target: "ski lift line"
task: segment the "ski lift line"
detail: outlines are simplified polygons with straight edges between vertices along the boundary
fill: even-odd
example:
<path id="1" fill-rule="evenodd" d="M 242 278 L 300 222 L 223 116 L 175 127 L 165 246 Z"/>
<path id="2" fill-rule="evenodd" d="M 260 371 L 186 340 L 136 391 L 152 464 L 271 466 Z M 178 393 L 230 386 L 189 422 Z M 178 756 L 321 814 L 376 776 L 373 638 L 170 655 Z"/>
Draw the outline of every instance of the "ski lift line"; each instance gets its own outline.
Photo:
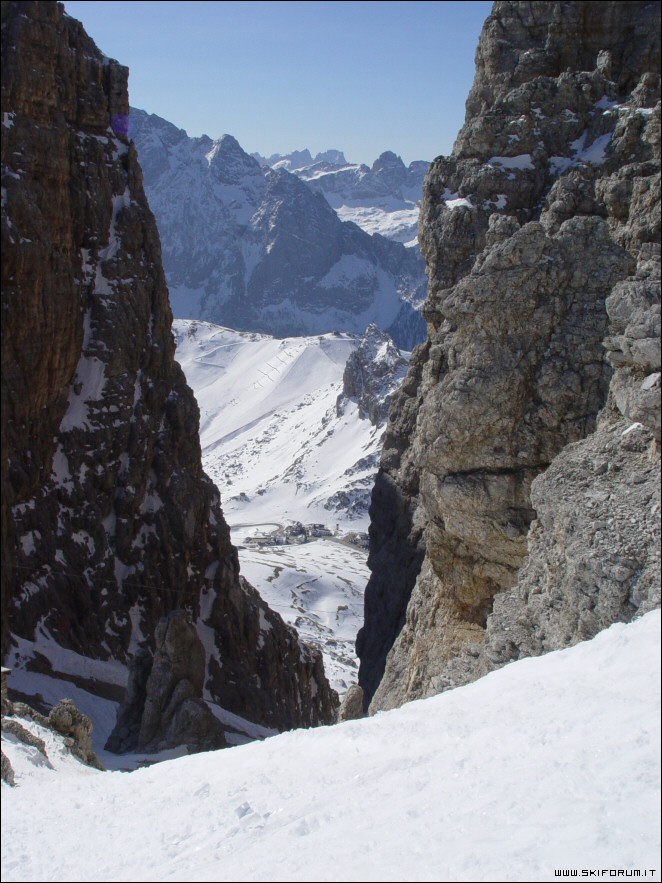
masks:
<path id="1" fill-rule="evenodd" d="M 175 590 L 169 590 L 166 586 L 158 585 L 148 585 L 144 583 L 132 583 L 127 580 L 116 581 L 100 578 L 89 578 L 85 575 L 69 569 L 61 569 L 35 578 L 32 582 L 51 576 L 74 576 L 86 581 L 90 579 L 96 584 L 124 588 L 124 587 L 135 588 L 152 591 L 162 596 L 175 594 Z M 263 597 L 262 599 L 268 607 L 278 610 L 290 611 L 298 613 L 314 612 L 328 614 L 337 614 L 338 611 L 308 607 L 302 612 L 292 606 L 282 605 L 267 602 Z M 5 568 L 25 570 L 34 572 L 33 568 L 23 565 L 1 562 L 0 566 Z"/>
<path id="2" fill-rule="evenodd" d="M 295 355 L 294 360 L 286 361 L 281 358 L 280 354 L 275 355 L 279 362 L 286 367 L 289 367 L 292 361 L 295 361 L 299 354 L 307 348 L 305 346 L 297 348 L 297 352 Z M 258 368 L 257 370 L 272 383 L 276 382 L 270 375 L 269 373 L 265 372 Z M 281 373 L 279 368 L 277 366 L 273 366 L 268 362 L 266 362 L 267 366 L 278 375 Z M 255 390 L 264 388 L 260 382 L 261 381 L 253 381 L 252 389 Z M 248 384 L 239 391 L 243 393 L 250 390 L 252 388 Z M 234 399 L 229 405 L 236 404 L 236 399 Z M 197 359 L 197 361 L 203 364 L 202 359 Z M 212 366 L 213 362 L 208 364 Z M 222 366 L 213 366 L 217 368 Z"/>

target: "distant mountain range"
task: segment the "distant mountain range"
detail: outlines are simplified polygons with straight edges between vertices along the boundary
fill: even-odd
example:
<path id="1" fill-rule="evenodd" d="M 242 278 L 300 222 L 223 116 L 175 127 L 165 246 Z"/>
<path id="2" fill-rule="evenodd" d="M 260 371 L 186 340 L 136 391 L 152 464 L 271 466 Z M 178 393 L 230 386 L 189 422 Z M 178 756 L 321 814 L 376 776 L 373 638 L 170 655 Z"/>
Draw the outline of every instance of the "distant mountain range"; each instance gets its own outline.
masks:
<path id="1" fill-rule="evenodd" d="M 388 332 L 400 347 L 410 349 L 426 335 L 420 312 L 426 289 L 424 264 L 418 250 L 361 229 L 356 223 L 343 222 L 323 195 L 332 193 L 333 174 L 340 174 L 338 195 L 362 190 L 384 191 L 380 199 L 397 203 L 413 174 L 405 169 L 404 183 L 389 197 L 387 182 L 402 178 L 398 157 L 385 153 L 370 171 L 367 167 L 340 165 L 344 158 L 338 150 L 325 153 L 293 174 L 281 166 L 311 157 L 308 150 L 277 161 L 278 169 L 262 165 L 227 134 L 215 141 L 205 136 L 193 138 L 162 118 L 132 108 L 130 136 L 137 146 L 149 202 L 158 223 L 173 312 L 177 318 L 203 319 L 237 329 L 286 336 L 334 332 L 362 333 L 371 322 Z"/>
<path id="2" fill-rule="evenodd" d="M 348 164 L 343 151 L 332 149 L 319 153 L 313 158 L 309 150 L 306 149 L 285 154 L 273 154 L 267 158 L 254 151 L 251 155 L 263 166 L 286 168 L 290 172 L 320 163 L 344 166 Z"/>
<path id="3" fill-rule="evenodd" d="M 286 169 L 308 183 L 311 188 L 323 194 L 342 220 L 353 221 L 369 233 L 379 233 L 390 239 L 416 247 L 419 209 L 424 179 L 429 167 L 428 161 L 414 161 L 407 167 L 399 156 L 390 151 L 383 152 L 371 166 L 349 163 L 340 150 L 329 150 L 312 157 L 308 149 L 284 155 L 274 154 L 267 159 L 256 153 L 251 155 L 263 166 Z"/>

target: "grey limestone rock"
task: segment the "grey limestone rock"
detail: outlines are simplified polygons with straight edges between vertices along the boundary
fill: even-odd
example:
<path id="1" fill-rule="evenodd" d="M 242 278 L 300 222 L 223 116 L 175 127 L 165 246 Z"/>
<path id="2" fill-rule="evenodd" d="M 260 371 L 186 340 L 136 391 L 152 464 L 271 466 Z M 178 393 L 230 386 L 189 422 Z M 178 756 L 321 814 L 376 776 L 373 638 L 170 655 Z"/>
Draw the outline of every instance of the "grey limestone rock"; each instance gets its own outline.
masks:
<path id="1" fill-rule="evenodd" d="M 565 646 L 649 608 L 660 597 L 653 550 L 660 521 L 651 486 L 659 466 L 659 434 L 660 48 L 658 3 L 577 3 L 497 2 L 483 29 L 466 120 L 451 156 L 435 159 L 427 179 L 419 236 L 428 267 L 429 291 L 424 311 L 429 331 L 427 343 L 414 354 L 407 379 L 393 406 L 371 507 L 370 582 L 366 591 L 365 622 L 357 640 L 361 683 L 372 712 L 460 683 L 458 665 L 469 680 L 510 658 Z M 592 489 L 606 484 L 615 509 L 592 520 Z M 609 543 L 597 541 L 595 523 L 608 522 Z M 632 511 L 639 501 L 645 514 Z"/>
<path id="2" fill-rule="evenodd" d="M 364 702 L 364 698 L 363 689 L 357 684 L 353 684 L 349 688 L 343 698 L 338 714 L 338 722 L 358 719 L 364 717 L 365 713 L 363 708 Z"/>
<path id="3" fill-rule="evenodd" d="M 337 410 L 341 409 L 346 398 L 358 402 L 360 419 L 368 419 L 375 427 L 385 423 L 393 396 L 403 379 L 407 369 L 407 362 L 388 334 L 370 323 L 358 346 L 349 356 L 343 374 L 343 391 L 338 399 Z"/>
<path id="4" fill-rule="evenodd" d="M 209 750 L 226 747 L 224 729 L 202 698 L 205 675 L 205 653 L 202 643 L 184 611 L 179 610 L 171 613 L 159 622 L 155 635 L 155 652 L 153 658 L 143 654 L 137 655 L 131 669 L 130 681 L 125 702 L 118 711 L 117 723 L 107 743 L 107 749 L 120 753 L 131 750 L 158 751 L 185 744 L 190 752 Z"/>
<path id="5" fill-rule="evenodd" d="M 466 683 L 512 660 L 556 650 L 590 638 L 614 622 L 626 622 L 660 605 L 660 461 L 652 434 L 645 427 L 606 413 L 597 431 L 586 439 L 568 446 L 532 485 L 532 502 L 538 515 L 528 536 L 528 553 L 513 589 L 497 595 L 481 642 L 466 647 L 424 686 L 430 694 Z"/>
<path id="6" fill-rule="evenodd" d="M 646 243 L 641 249 L 636 275 L 615 286 L 607 301 L 611 332 L 605 341 L 608 360 L 615 370 L 611 383 L 611 393 L 618 410 L 633 421 L 643 423 L 660 442 L 660 244 Z"/>

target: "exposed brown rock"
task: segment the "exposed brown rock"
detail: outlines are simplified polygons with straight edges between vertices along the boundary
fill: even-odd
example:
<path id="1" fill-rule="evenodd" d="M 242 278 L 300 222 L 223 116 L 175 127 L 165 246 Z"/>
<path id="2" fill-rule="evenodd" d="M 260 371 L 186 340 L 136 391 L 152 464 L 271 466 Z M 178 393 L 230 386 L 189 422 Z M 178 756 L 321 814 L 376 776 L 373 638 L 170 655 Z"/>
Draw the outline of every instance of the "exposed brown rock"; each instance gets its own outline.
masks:
<path id="1" fill-rule="evenodd" d="M 64 745 L 73 756 L 84 763 L 101 771 L 106 770 L 93 750 L 91 736 L 93 728 L 91 719 L 79 710 L 71 699 L 63 699 L 52 708 L 46 717 L 27 704 L 3 699 L 2 731 L 13 735 L 24 744 L 37 749 L 50 765 L 45 741 L 30 730 L 21 721 L 31 720 L 48 730 L 54 731 L 64 737 Z M 7 759 L 8 770 L 11 780 L 7 779 L 10 784 L 14 784 L 11 765 Z"/>
<path id="2" fill-rule="evenodd" d="M 35 747 L 45 758 L 47 754 L 44 740 L 33 734 L 17 720 L 3 715 L 2 720 L 2 732 L 14 735 L 23 743 L 31 747 Z"/>
<path id="3" fill-rule="evenodd" d="M 300 647 L 293 633 L 238 576 L 238 562 L 220 506 L 219 493 L 201 469 L 198 407 L 174 356 L 171 316 L 157 230 L 144 193 L 135 150 L 123 134 L 122 117 L 128 113 L 127 69 L 102 55 L 80 25 L 56 3 L 12 2 L 2 4 L 3 187 L 7 189 L 2 218 L 2 581 L 3 653 L 9 646 L 9 629 L 31 640 L 41 628 L 62 645 L 84 655 L 128 661 L 137 646 L 152 646 L 157 621 L 174 609 L 185 609 L 205 640 L 205 685 L 213 699 L 233 712 L 279 729 L 332 720 L 335 700 L 324 677 L 319 656 Z"/>
<path id="4" fill-rule="evenodd" d="M 364 716 L 363 706 L 364 704 L 364 696 L 362 688 L 357 684 L 352 684 L 344 695 L 338 714 L 338 722 L 359 719 Z"/>
<path id="5" fill-rule="evenodd" d="M 1 751 L 1 761 L 0 774 L 1 780 L 7 783 L 11 787 L 15 786 L 15 778 L 14 771 L 9 760 L 5 754 Z"/>
<path id="6" fill-rule="evenodd" d="M 65 741 L 72 753 L 84 762 L 101 770 L 106 769 L 98 759 L 92 747 L 92 733 L 93 727 L 91 719 L 79 710 L 71 699 L 64 698 L 51 709 L 48 716 L 48 725 L 53 729 L 65 737 Z"/>

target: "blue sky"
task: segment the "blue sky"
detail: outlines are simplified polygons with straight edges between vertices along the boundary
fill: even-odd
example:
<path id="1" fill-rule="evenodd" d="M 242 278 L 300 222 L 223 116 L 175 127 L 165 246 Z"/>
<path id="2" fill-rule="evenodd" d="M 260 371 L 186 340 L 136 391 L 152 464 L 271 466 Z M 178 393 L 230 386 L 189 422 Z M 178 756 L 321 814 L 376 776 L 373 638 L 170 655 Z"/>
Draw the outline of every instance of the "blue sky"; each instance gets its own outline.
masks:
<path id="1" fill-rule="evenodd" d="M 80 20 L 102 51 L 129 66 L 131 104 L 166 118 L 193 136 L 233 134 L 247 151 L 265 154 L 308 148 L 314 153 L 329 148 L 342 148 L 350 161 L 370 163 L 387 148 L 400 154 L 407 163 L 449 152 L 464 118 L 464 105 L 473 77 L 474 55 L 481 27 L 491 8 L 492 2 L 398 2 L 328 2 L 239 0 L 235 2 L 161 2 L 133 0 L 65 0 L 65 11 Z"/>

